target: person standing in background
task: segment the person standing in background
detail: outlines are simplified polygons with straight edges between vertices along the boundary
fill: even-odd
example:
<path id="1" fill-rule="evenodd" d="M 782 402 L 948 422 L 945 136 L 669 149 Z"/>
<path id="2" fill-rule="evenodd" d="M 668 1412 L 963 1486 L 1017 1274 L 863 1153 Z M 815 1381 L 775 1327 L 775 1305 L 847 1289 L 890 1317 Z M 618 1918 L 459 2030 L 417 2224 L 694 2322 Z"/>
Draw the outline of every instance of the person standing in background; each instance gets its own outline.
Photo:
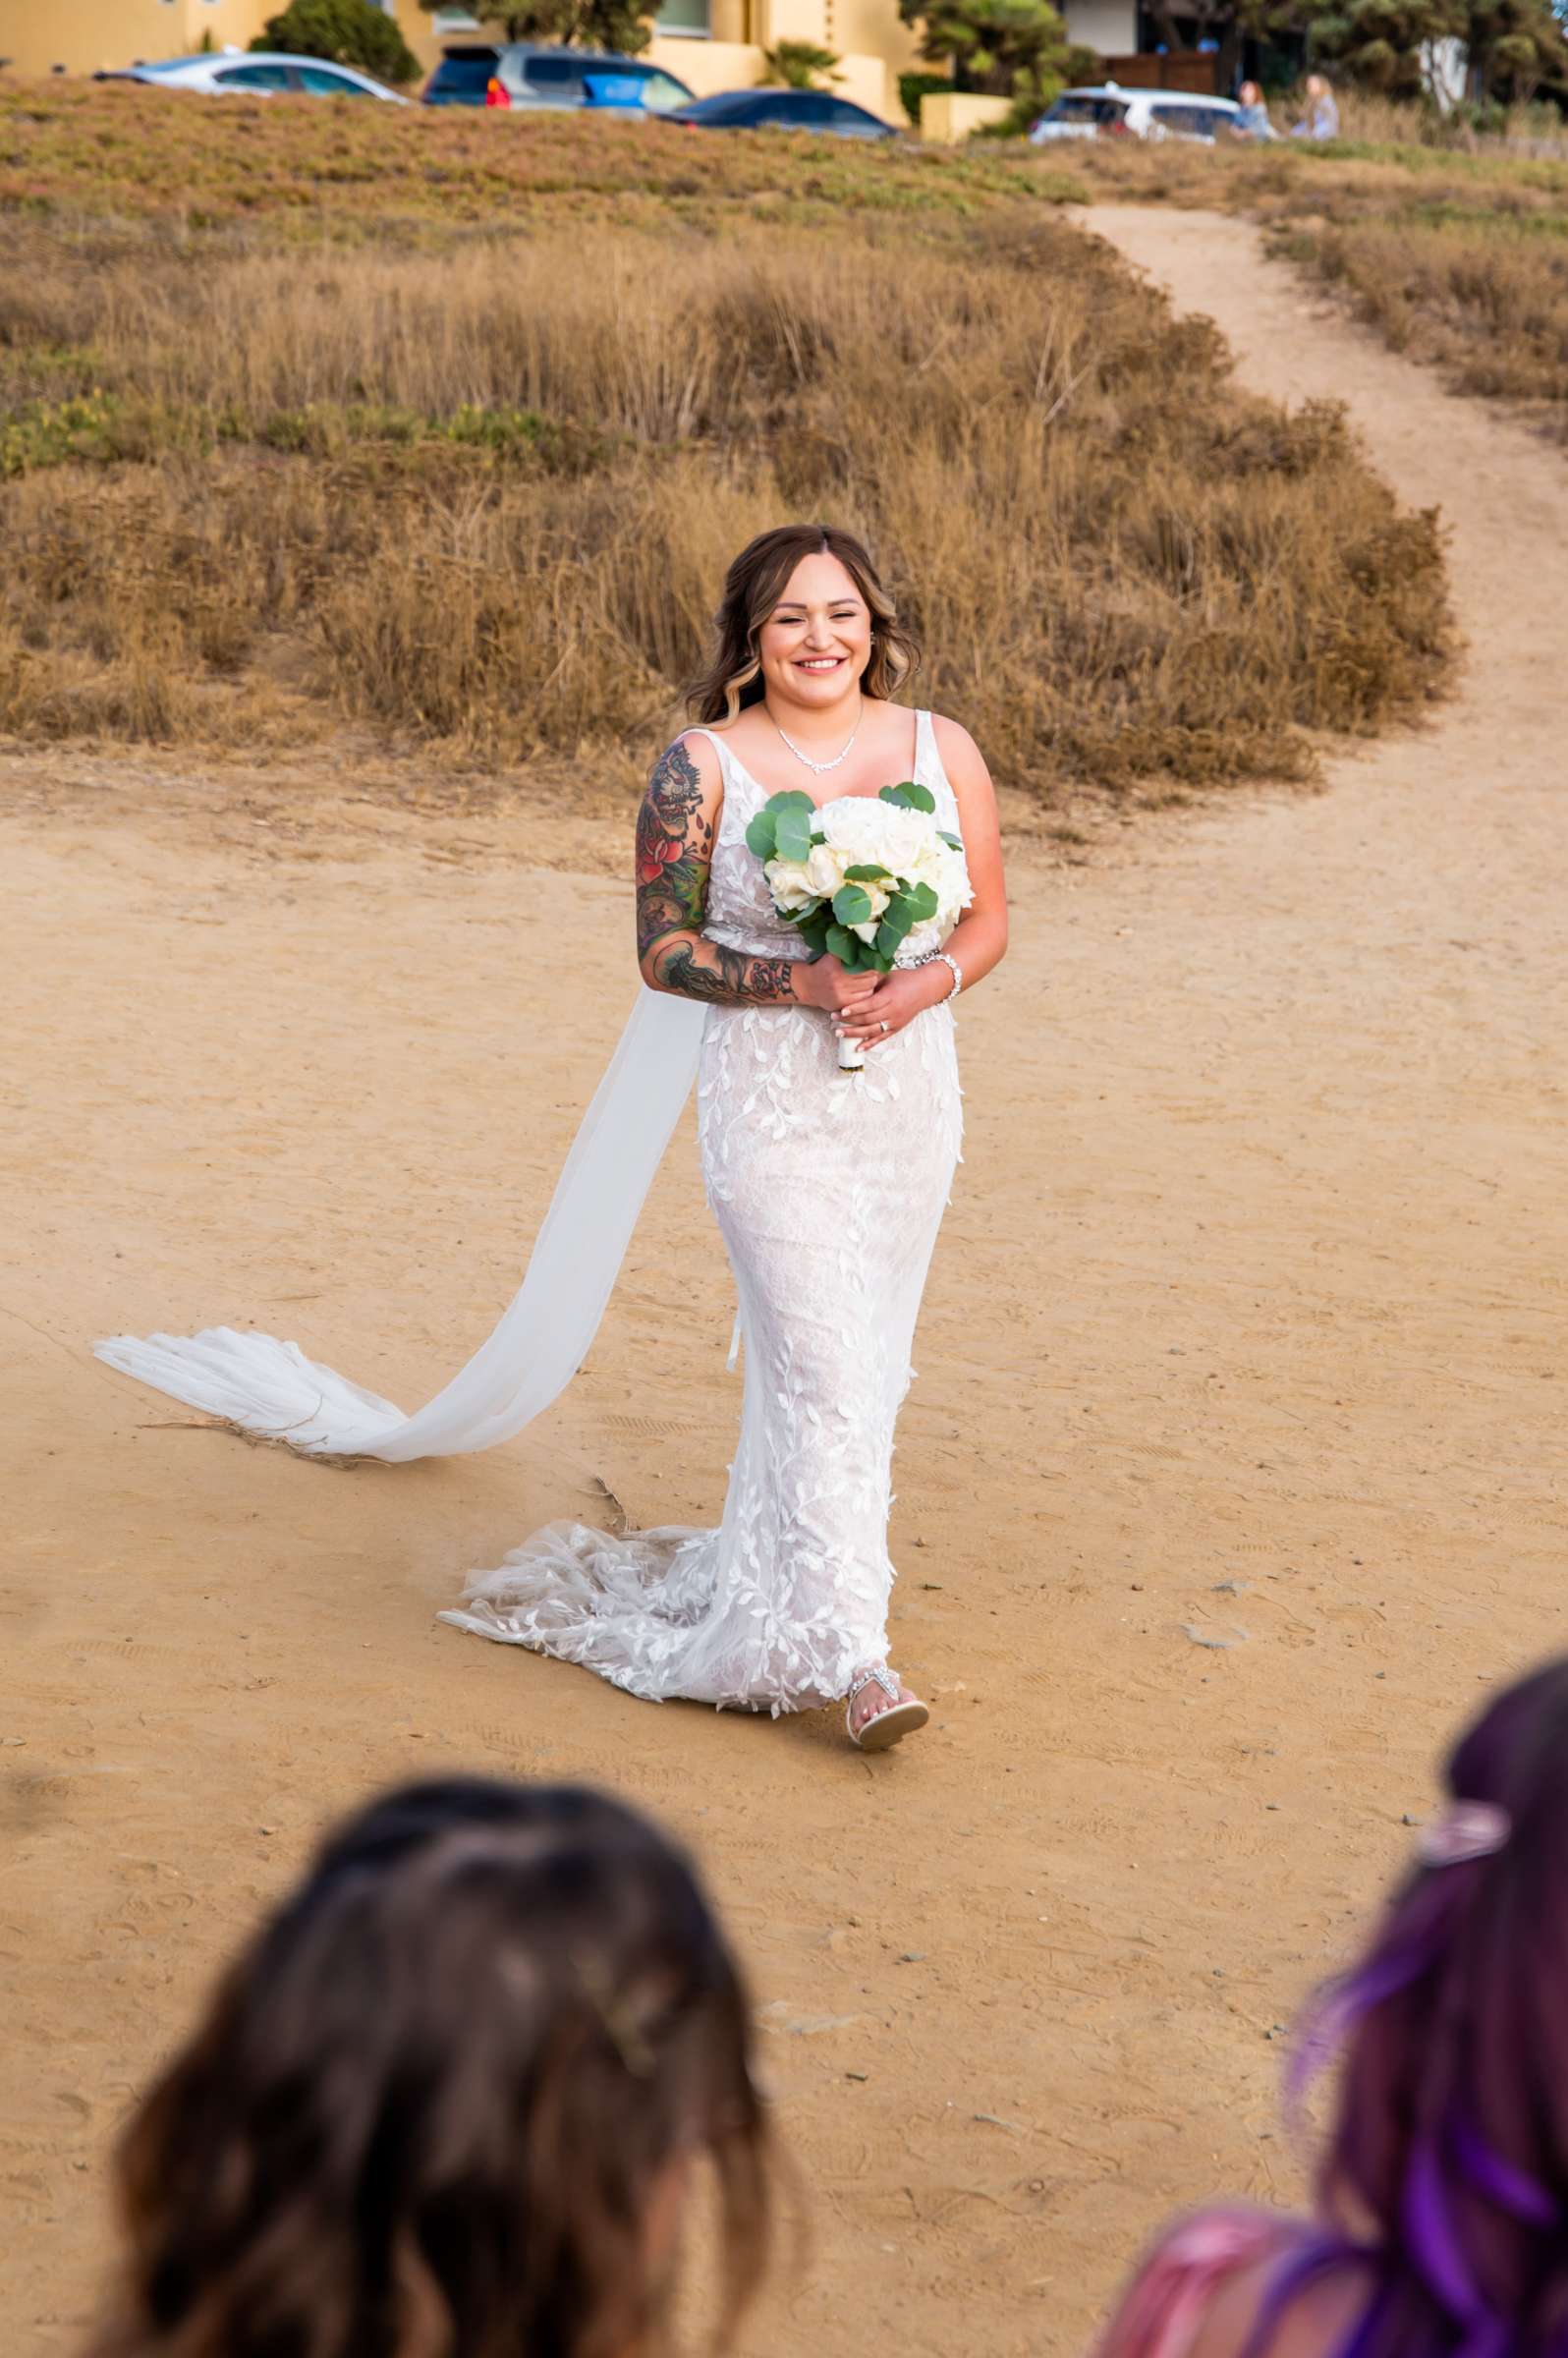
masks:
<path id="1" fill-rule="evenodd" d="M 1238 93 L 1239 112 L 1235 125 L 1236 136 L 1249 140 L 1272 140 L 1277 137 L 1260 86 L 1256 82 L 1248 81 L 1241 84 Z"/>
<path id="2" fill-rule="evenodd" d="M 1328 84 L 1320 75 L 1308 76 L 1305 85 L 1307 107 L 1303 118 L 1294 128 L 1292 137 L 1323 140 L 1335 139 L 1339 134 L 1339 118 L 1336 100 Z"/>

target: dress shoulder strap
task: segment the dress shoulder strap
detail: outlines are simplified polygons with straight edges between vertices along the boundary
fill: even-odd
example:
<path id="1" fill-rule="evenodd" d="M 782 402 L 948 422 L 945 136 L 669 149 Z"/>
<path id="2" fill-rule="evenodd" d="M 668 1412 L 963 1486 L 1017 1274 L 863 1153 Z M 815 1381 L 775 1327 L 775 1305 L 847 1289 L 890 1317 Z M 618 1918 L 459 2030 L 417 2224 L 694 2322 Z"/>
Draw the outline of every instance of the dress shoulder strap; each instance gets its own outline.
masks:
<path id="1" fill-rule="evenodd" d="M 940 797 L 945 797 L 955 814 L 960 807 L 948 776 L 935 734 L 933 716 L 928 709 L 922 708 L 917 711 L 916 761 L 916 780 Z"/>
<path id="2" fill-rule="evenodd" d="M 728 759 L 727 750 L 717 732 L 702 724 L 688 724 L 676 733 L 678 738 L 694 735 L 703 736 L 712 744 L 718 757 L 721 768 L 727 775 Z"/>
<path id="3" fill-rule="evenodd" d="M 745 774 L 721 737 L 715 730 L 700 724 L 690 724 L 680 735 L 699 735 L 707 739 L 713 746 L 718 758 L 726 805 L 739 798 L 737 790 L 737 779 Z"/>

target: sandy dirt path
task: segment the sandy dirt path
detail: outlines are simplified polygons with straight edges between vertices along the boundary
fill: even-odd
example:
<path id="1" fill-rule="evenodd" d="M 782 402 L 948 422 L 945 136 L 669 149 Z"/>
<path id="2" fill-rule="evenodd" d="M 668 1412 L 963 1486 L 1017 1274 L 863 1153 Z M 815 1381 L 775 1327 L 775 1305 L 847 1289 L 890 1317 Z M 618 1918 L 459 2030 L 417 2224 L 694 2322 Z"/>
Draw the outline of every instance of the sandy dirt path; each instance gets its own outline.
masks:
<path id="1" fill-rule="evenodd" d="M 1520 429 L 1378 351 L 1276 273 L 1236 222 L 1116 211 L 1095 224 L 1226 329 L 1247 380 L 1284 397 L 1341 396 L 1405 498 L 1443 506 L 1470 654 L 1462 694 L 1425 734 L 1337 760 L 1320 798 L 1244 796 L 1151 836 L 1138 861 L 1078 871 L 1021 860 L 1015 954 L 962 1012 L 969 1153 L 936 1262 L 898 1463 L 896 1628 L 902 1666 L 936 1701 L 935 1730 L 883 1763 L 852 1757 L 825 1719 L 779 1723 L 634 1704 L 588 1678 L 433 1624 L 464 1572 L 608 1483 L 638 1520 L 716 1512 L 739 1401 L 723 1363 L 731 1297 L 682 1133 L 586 1375 L 532 1436 L 485 1458 L 331 1472 L 199 1429 L 86 1356 L 95 1333 L 254 1319 L 412 1406 L 477 1341 L 506 1295 L 623 1005 L 624 895 L 604 873 L 530 875 L 544 824 L 498 813 L 438 859 L 408 828 L 276 851 L 263 827 L 141 824 L 111 788 L 51 813 L 10 765 L 3 1230 L 19 1242 L 0 1295 L 6 1494 L 3 1938 L 8 2043 L 24 2063 L 3 2127 L 7 2350 L 70 2351 L 105 2254 L 102 2163 L 127 2097 L 185 2025 L 215 1962 L 298 1866 L 323 1818 L 382 1781 L 454 1765 L 600 1780 L 653 1806 L 698 1845 L 755 1973 L 766 2067 L 813 2199 L 811 2261 L 748 2336 L 754 2352 L 1073 2353 L 1130 2255 L 1165 2208 L 1216 2188 L 1287 2200 L 1298 2178 L 1275 2119 L 1280 2024 L 1353 1936 L 1429 1796 L 1428 1763 L 1458 1713 L 1562 1636 L 1565 1294 L 1562 705 L 1552 640 L 1568 601 L 1568 476 Z M 544 955 L 568 928 L 572 973 Z"/>

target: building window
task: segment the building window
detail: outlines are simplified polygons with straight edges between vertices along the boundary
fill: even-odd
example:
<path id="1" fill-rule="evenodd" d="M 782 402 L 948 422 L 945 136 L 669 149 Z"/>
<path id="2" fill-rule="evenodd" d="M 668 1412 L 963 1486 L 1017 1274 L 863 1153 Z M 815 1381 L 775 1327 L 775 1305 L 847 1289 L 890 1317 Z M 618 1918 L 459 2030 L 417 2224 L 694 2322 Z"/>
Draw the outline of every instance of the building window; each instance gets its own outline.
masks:
<path id="1" fill-rule="evenodd" d="M 709 37 L 711 28 L 709 0 L 665 0 L 654 20 L 655 30 L 661 33 L 686 37 Z"/>

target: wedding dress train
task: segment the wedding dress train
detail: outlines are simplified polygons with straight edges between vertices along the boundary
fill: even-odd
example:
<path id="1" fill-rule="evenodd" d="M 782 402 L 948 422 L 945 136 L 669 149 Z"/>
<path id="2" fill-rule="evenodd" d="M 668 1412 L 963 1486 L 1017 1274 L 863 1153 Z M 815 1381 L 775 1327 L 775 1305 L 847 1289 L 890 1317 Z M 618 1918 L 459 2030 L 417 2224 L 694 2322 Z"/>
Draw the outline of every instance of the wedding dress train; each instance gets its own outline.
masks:
<path id="1" fill-rule="evenodd" d="M 829 1018 L 799 1006 L 707 1006 L 644 988 L 577 1136 L 536 1239 L 522 1288 L 483 1346 L 427 1405 L 411 1416 L 273 1336 L 224 1326 L 189 1336 L 115 1337 L 95 1347 L 106 1362 L 199 1409 L 307 1454 L 406 1460 L 485 1448 L 514 1435 L 558 1395 L 587 1355 L 649 1183 L 696 1076 L 703 1181 L 735 1272 L 746 1354 L 742 1427 L 722 1521 L 713 1531 L 669 1527 L 614 1536 L 570 1523 L 547 1526 L 471 1587 L 446 1619 L 477 1634 L 582 1663 L 636 1695 L 784 1712 L 841 1698 L 857 1673 L 884 1659 L 892 1569 L 886 1546 L 895 1417 L 911 1376 L 910 1350 L 928 1263 L 961 1148 L 961 1107 L 951 1008 L 940 1002 L 869 1052 L 863 1074 L 841 1073 Z M 726 790 L 711 861 L 705 931 L 725 946 L 766 957 L 799 955 L 799 936 L 779 923 L 744 829 L 766 794 L 715 736 Z M 960 817 L 927 712 L 917 715 L 916 778 L 933 793 L 938 823 L 956 835 Z M 937 945 L 929 926 L 910 933 L 905 959 Z"/>

